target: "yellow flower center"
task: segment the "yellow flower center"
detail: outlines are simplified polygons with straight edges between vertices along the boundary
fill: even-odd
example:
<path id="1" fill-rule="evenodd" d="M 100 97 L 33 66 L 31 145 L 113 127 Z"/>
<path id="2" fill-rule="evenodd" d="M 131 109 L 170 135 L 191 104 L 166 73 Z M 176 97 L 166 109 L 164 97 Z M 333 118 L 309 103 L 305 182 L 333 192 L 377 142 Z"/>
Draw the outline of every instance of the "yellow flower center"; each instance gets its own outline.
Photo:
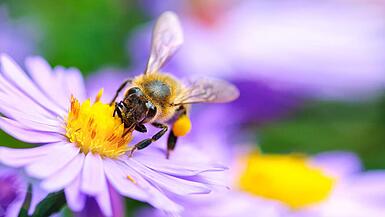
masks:
<path id="1" fill-rule="evenodd" d="M 331 192 L 335 181 L 332 177 L 328 176 L 320 169 L 310 165 L 308 161 L 305 157 L 301 157 L 297 155 L 268 155 L 252 154 L 246 158 L 246 166 L 240 177 L 239 183 L 239 187 L 243 190 L 255 195 L 280 201 L 295 209 L 300 208 L 323 201 L 323 200 L 327 199 Z"/>
<path id="2" fill-rule="evenodd" d="M 82 152 L 86 154 L 90 152 L 97 154 L 103 157 L 115 158 L 126 153 L 129 149 L 128 144 L 132 138 L 132 132 L 126 132 L 124 125 L 119 117 L 113 117 L 114 107 L 99 101 L 102 94 L 103 90 L 100 90 L 94 103 L 92 105 L 89 99 L 80 104 L 78 100 L 73 97 L 71 99 L 71 105 L 66 122 L 66 135 L 70 142 L 74 144 L 80 148 Z"/>

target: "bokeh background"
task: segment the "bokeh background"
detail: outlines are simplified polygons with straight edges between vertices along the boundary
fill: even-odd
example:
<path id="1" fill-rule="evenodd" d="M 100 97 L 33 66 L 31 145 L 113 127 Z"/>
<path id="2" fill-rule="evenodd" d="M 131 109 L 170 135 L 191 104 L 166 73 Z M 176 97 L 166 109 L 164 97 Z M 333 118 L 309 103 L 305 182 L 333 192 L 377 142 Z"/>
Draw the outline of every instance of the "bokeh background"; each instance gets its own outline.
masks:
<path id="1" fill-rule="evenodd" d="M 181 76 L 196 75 L 209 75 L 231 80 L 239 86 L 242 95 L 239 100 L 225 107 L 233 116 L 222 117 L 237 127 L 236 135 L 231 136 L 235 144 L 254 143 L 266 152 L 281 153 L 302 152 L 311 154 L 332 150 L 346 150 L 355 152 L 361 157 L 367 169 L 385 169 L 385 0 L 330 0 L 326 1 L 310 0 L 140 0 L 36 0 L 32 1 L 10 0 L 0 0 L 0 52 L 7 52 L 21 63 L 27 55 L 42 55 L 53 65 L 73 66 L 79 68 L 91 83 L 98 79 L 114 89 L 117 82 L 115 77 L 124 77 L 141 73 L 144 68 L 149 48 L 150 30 L 154 19 L 164 10 L 174 10 L 180 15 L 186 35 L 186 43 L 167 66 L 165 70 Z M 15 147 L 27 147 L 1 132 L 0 137 L 1 145 Z M 129 215 L 139 203 L 127 200 Z"/>

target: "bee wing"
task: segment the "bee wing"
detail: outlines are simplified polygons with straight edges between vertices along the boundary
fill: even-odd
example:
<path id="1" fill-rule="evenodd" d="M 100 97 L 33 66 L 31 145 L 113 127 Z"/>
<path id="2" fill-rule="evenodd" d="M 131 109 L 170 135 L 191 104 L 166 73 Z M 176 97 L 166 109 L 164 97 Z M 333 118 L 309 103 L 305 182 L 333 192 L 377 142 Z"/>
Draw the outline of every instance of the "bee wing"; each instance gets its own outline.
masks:
<path id="1" fill-rule="evenodd" d="M 187 104 L 200 103 L 204 102 L 209 103 L 223 103 L 232 101 L 239 97 L 239 92 L 238 88 L 234 85 L 226 81 L 218 79 L 208 78 L 201 78 L 195 80 L 191 82 L 185 90 L 180 94 L 178 96 L 174 101 L 175 105 Z"/>
<path id="2" fill-rule="evenodd" d="M 168 11 L 163 13 L 158 19 L 153 30 L 151 50 L 150 56 L 146 67 L 145 74 L 157 71 L 161 68 L 164 64 L 173 54 L 180 47 L 184 40 L 182 29 L 178 18 L 176 14 Z"/>

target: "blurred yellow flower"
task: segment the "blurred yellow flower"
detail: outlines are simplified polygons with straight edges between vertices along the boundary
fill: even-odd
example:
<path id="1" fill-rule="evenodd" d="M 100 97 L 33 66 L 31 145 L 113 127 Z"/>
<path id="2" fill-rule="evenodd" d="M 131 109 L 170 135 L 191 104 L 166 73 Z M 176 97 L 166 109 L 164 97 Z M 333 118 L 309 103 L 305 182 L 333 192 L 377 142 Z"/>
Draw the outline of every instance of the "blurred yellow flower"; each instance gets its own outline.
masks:
<path id="1" fill-rule="evenodd" d="M 293 208 L 301 208 L 324 200 L 329 196 L 335 182 L 334 178 L 327 175 L 320 169 L 312 166 L 306 157 L 295 155 L 269 155 L 257 154 L 253 153 L 246 157 L 246 165 L 244 170 L 241 174 L 239 182 L 239 187 L 243 190 L 255 195 L 261 196 L 266 198 L 278 200 L 288 205 Z"/>

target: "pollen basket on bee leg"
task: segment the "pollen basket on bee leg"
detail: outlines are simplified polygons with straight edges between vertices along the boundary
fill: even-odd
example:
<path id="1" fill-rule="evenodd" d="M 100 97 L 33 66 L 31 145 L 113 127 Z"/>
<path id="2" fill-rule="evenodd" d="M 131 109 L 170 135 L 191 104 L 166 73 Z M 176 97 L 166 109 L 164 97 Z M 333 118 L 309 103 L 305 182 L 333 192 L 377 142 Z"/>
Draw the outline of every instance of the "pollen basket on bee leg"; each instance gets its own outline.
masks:
<path id="1" fill-rule="evenodd" d="M 192 126 L 191 121 L 187 115 L 182 115 L 181 117 L 176 120 L 173 126 L 172 130 L 175 136 L 180 137 L 187 135 L 191 130 Z"/>

